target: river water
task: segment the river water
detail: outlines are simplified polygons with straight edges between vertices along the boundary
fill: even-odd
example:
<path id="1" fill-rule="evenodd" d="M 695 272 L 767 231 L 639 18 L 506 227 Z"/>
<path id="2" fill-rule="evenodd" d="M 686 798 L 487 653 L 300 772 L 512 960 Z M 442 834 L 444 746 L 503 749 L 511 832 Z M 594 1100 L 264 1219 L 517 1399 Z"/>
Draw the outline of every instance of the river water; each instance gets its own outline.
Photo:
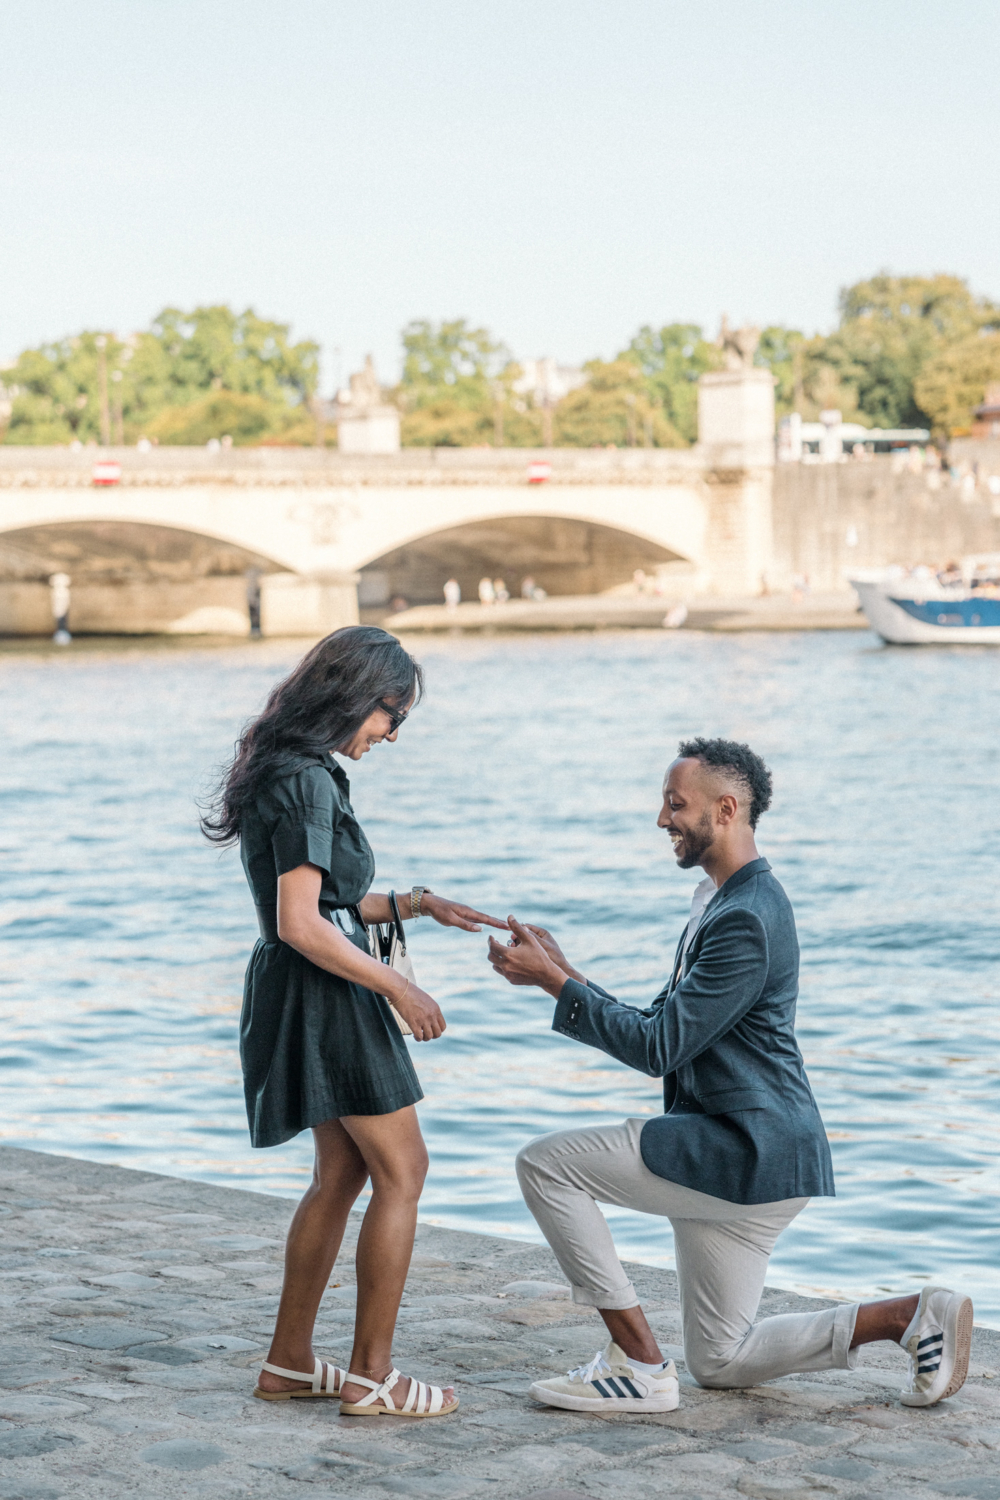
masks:
<path id="1" fill-rule="evenodd" d="M 681 735 L 719 733 L 748 740 L 773 766 L 777 793 L 758 840 L 794 903 L 803 955 L 798 1033 L 832 1143 L 839 1197 L 815 1201 L 778 1241 L 772 1283 L 852 1295 L 911 1290 L 929 1275 L 971 1291 L 980 1319 L 1000 1326 L 997 1151 L 1000 1096 L 996 858 L 1000 838 L 998 656 L 983 648 L 886 649 L 865 632 L 716 636 L 687 632 L 416 640 L 429 691 L 397 740 L 350 769 L 353 800 L 377 854 L 377 889 L 420 882 L 505 915 L 509 910 L 554 928 L 571 958 L 621 999 L 645 1004 L 665 978 L 699 872 L 678 872 L 656 820 L 661 777 Z M 256 928 L 237 855 L 214 851 L 197 834 L 194 804 L 242 723 L 301 652 L 297 643 L 210 645 L 78 643 L 67 649 L 12 647 L 0 652 L 2 1029 L 3 1141 L 293 1196 L 308 1180 L 309 1137 L 260 1153 L 248 1147 L 237 1051 L 242 974 Z M 440 1042 L 415 1048 L 432 1162 L 422 1213 L 440 1224 L 537 1238 L 511 1169 L 517 1147 L 538 1132 L 658 1111 L 658 1084 L 551 1032 L 548 997 L 505 986 L 485 963 L 485 939 L 420 924 L 411 946 L 420 980 L 440 1000 L 450 1027 Z M 669 1226 L 611 1210 L 624 1255 L 670 1265 Z"/>

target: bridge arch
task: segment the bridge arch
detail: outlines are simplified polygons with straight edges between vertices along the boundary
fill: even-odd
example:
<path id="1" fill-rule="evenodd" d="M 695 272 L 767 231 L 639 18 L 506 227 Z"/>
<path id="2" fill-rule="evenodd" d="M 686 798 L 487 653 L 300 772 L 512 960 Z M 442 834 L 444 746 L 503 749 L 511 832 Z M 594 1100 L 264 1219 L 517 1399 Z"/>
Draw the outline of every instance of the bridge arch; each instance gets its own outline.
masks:
<path id="1" fill-rule="evenodd" d="M 284 565 L 241 544 L 180 526 L 113 518 L 99 519 L 80 518 L 13 526 L 0 531 L 0 581 L 46 581 L 53 572 L 65 571 L 77 582 L 118 582 L 155 579 L 184 582 L 205 578 L 243 576 L 251 567 L 269 572 L 282 571 Z"/>
<path id="2" fill-rule="evenodd" d="M 460 582 L 463 598 L 474 600 L 480 578 L 503 578 L 512 595 L 518 595 L 523 577 L 529 576 L 550 595 L 597 594 L 630 581 L 637 568 L 652 573 L 668 565 L 689 568 L 692 560 L 633 529 L 566 514 L 501 513 L 423 533 L 360 565 L 359 604 L 363 610 L 376 610 L 398 596 L 411 605 L 441 603 L 443 583 L 452 576 Z"/>
<path id="3" fill-rule="evenodd" d="M 72 581 L 70 621 L 76 633 L 157 633 L 246 635 L 249 628 L 246 575 L 252 568 L 265 575 L 285 571 L 280 563 L 246 546 L 178 526 L 129 520 L 81 518 L 14 526 L 0 531 L 0 634 L 48 634 L 52 620 L 48 580 L 53 573 L 65 572 Z"/>

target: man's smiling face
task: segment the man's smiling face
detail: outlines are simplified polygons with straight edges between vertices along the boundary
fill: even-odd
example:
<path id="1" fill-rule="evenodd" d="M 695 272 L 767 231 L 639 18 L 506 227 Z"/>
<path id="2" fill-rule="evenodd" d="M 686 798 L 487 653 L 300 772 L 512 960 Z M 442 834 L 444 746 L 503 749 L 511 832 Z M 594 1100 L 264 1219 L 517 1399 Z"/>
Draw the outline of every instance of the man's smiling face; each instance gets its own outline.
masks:
<path id="1" fill-rule="evenodd" d="M 704 855 L 712 846 L 716 833 L 714 812 L 717 798 L 709 776 L 701 762 L 692 758 L 675 760 L 668 769 L 663 788 L 664 799 L 657 823 L 669 833 L 679 867 L 685 870 L 699 865 Z"/>

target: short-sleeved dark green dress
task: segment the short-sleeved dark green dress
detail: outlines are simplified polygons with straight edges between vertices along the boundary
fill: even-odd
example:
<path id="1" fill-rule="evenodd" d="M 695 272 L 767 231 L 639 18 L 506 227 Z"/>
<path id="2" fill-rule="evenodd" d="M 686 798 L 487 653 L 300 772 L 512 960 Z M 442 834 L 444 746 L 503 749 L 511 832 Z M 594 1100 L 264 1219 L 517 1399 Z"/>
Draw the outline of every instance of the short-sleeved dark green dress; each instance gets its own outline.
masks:
<path id="1" fill-rule="evenodd" d="M 357 947 L 369 952 L 364 931 L 349 911 L 370 890 L 375 858 L 350 805 L 348 778 L 332 758 L 302 757 L 285 762 L 245 817 L 241 833 L 241 857 L 257 911 L 261 934 L 250 959 L 245 980 L 240 1049 L 252 1146 L 277 1146 L 309 1127 L 340 1116 L 385 1114 L 416 1102 L 423 1096 L 401 1033 L 385 998 L 316 966 L 277 937 L 277 877 L 305 863 L 318 866 L 323 875 L 319 908 Z"/>

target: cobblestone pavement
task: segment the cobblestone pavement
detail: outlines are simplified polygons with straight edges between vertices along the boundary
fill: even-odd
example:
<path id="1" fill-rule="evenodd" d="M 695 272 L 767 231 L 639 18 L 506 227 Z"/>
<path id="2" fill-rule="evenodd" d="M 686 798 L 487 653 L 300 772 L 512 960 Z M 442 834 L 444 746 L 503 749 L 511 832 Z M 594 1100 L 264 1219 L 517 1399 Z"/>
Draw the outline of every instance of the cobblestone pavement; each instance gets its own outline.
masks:
<path id="1" fill-rule="evenodd" d="M 1000 1333 L 977 1329 L 971 1378 L 958 1396 L 929 1412 L 907 1411 L 896 1400 L 907 1364 L 901 1350 L 875 1345 L 856 1370 L 790 1378 L 745 1392 L 711 1392 L 695 1387 L 681 1365 L 675 1281 L 671 1273 L 638 1264 L 629 1267 L 655 1330 L 681 1367 L 681 1409 L 649 1417 L 589 1417 L 539 1408 L 526 1393 L 531 1380 L 589 1358 L 605 1341 L 597 1315 L 573 1307 L 550 1252 L 518 1241 L 421 1226 L 399 1325 L 395 1361 L 407 1373 L 459 1388 L 462 1405 L 455 1417 L 430 1422 L 341 1418 L 336 1403 L 264 1403 L 251 1398 L 255 1371 L 268 1342 L 280 1287 L 282 1238 L 293 1204 L 284 1199 L 12 1148 L 0 1148 L 0 1306 L 5 1328 L 0 1356 L 0 1500 L 56 1500 L 61 1497 L 259 1496 L 271 1500 L 389 1500 L 400 1495 L 445 1500 L 584 1500 L 597 1496 L 760 1497 L 971 1497 L 1000 1500 Z M 354 1216 L 348 1243 L 320 1313 L 316 1351 L 344 1364 L 351 1348 Z M 765 1294 L 764 1313 L 818 1305 L 772 1289 Z"/>

